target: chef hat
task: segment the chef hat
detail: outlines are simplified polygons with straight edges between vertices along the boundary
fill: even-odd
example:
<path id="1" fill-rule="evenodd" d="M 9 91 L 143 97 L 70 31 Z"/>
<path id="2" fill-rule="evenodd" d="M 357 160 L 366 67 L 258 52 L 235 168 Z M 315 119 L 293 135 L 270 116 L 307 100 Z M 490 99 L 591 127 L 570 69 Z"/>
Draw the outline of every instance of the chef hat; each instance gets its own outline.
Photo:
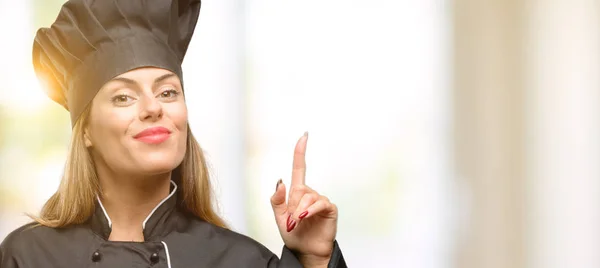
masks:
<path id="1" fill-rule="evenodd" d="M 38 78 L 43 82 L 46 92 L 51 99 L 65 107 L 70 113 L 73 127 L 81 114 L 104 84 L 118 75 L 139 67 L 157 67 L 169 70 L 176 74 L 182 79 L 181 65 L 196 25 L 201 5 L 200 0 L 69 0 L 63 6 L 56 20 L 50 28 L 42 28 L 37 31 L 33 46 L 33 65 Z"/>

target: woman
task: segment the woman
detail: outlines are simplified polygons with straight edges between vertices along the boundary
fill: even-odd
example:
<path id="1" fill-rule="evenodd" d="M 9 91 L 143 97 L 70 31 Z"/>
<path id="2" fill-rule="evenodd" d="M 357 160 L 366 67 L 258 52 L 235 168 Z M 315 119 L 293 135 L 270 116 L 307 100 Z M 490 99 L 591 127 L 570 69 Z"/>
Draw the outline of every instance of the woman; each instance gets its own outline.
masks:
<path id="1" fill-rule="evenodd" d="M 279 181 L 271 201 L 277 225 L 285 245 L 280 259 L 256 241 L 227 229 L 223 221 L 213 210 L 208 173 L 202 151 L 189 129 L 187 111 L 183 93 L 181 64 L 197 22 L 200 6 L 200 0 L 132 0 L 98 1 L 70 0 L 64 5 L 52 27 L 39 29 L 33 47 L 34 68 L 39 77 L 47 83 L 48 95 L 70 112 L 73 129 L 71 146 L 59 190 L 48 201 L 35 221 L 12 232 L 0 246 L 0 268 L 33 267 L 320 267 L 346 267 L 335 238 L 337 222 L 337 207 L 304 184 L 307 135 L 301 137 L 295 148 L 290 192 L 286 203 L 286 186 Z"/>

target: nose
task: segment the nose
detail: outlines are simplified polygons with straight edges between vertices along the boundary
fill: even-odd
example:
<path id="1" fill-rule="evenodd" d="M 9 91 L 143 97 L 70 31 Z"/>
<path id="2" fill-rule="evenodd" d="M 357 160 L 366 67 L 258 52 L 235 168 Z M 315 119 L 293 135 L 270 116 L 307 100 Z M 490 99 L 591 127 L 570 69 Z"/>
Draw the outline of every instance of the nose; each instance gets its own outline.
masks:
<path id="1" fill-rule="evenodd" d="M 162 103 L 156 98 L 151 94 L 144 94 L 141 99 L 140 104 L 140 113 L 139 113 L 141 121 L 146 121 L 148 120 L 155 121 L 159 119 L 163 116 L 163 110 Z"/>

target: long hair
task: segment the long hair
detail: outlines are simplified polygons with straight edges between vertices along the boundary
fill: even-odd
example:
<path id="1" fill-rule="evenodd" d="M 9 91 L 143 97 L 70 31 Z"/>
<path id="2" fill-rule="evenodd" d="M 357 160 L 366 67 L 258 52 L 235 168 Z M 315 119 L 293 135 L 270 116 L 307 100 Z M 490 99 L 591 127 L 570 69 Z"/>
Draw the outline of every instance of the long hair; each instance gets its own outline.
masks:
<path id="1" fill-rule="evenodd" d="M 83 133 L 90 113 L 90 105 L 82 114 L 74 126 L 69 151 L 64 169 L 64 173 L 56 193 L 52 195 L 43 207 L 39 216 L 30 216 L 40 225 L 55 228 L 61 228 L 86 222 L 94 212 L 96 204 L 96 197 L 100 192 L 99 182 L 89 150 L 85 145 Z M 221 227 L 227 228 L 225 222 L 218 216 L 213 207 L 212 190 L 207 166 L 203 152 L 199 144 L 193 136 L 188 125 L 187 131 L 186 152 L 182 162 L 172 173 L 172 179 L 178 186 L 179 196 L 178 205 L 184 210 L 205 221 Z"/>

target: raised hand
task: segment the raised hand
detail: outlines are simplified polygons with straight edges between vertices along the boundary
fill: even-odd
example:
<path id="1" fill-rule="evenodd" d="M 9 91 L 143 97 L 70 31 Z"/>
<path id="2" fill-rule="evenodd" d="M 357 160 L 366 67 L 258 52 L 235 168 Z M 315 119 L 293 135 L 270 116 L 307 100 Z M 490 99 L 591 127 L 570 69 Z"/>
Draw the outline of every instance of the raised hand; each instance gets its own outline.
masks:
<path id="1" fill-rule="evenodd" d="M 278 181 L 275 193 L 271 198 L 271 202 L 280 234 L 286 246 L 295 251 L 304 267 L 327 267 L 332 251 L 337 229 L 338 208 L 332 204 L 327 197 L 320 195 L 314 190 L 308 187 L 305 183 L 306 164 L 305 155 L 309 133 L 305 133 L 297 142 L 294 153 L 291 185 L 287 202 L 286 201 L 286 187 L 282 180 Z"/>

